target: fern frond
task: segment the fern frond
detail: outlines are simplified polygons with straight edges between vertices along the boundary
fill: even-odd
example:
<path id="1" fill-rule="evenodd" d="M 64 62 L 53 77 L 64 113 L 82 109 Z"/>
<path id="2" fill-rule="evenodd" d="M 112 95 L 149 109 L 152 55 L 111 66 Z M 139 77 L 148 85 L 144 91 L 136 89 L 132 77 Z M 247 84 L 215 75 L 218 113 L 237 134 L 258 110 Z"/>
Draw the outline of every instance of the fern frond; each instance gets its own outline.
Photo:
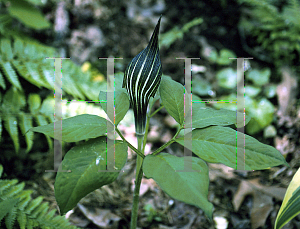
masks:
<path id="1" fill-rule="evenodd" d="M 11 229 L 16 228 L 17 223 L 21 229 L 35 228 L 48 229 L 55 229 L 59 228 L 68 229 L 76 229 L 76 227 L 71 225 L 64 217 L 59 215 L 55 216 L 56 210 L 54 209 L 49 212 L 49 202 L 43 202 L 42 204 L 43 197 L 37 197 L 36 199 L 32 199 L 31 196 L 32 190 L 23 190 L 24 186 L 24 182 L 17 184 L 18 182 L 16 179 L 12 180 L 0 180 L 0 223 L 5 217 L 5 224 L 7 229 Z M 0 165 L 0 176 L 3 170 L 2 165 Z"/>
<path id="2" fill-rule="evenodd" d="M 4 119 L 4 126 L 5 128 L 8 132 L 10 136 L 13 141 L 14 147 L 15 147 L 15 151 L 18 152 L 20 147 L 19 145 L 18 128 L 17 126 L 18 122 L 16 116 L 11 115 L 9 116 L 5 116 Z"/>
<path id="3" fill-rule="evenodd" d="M 20 229 L 24 229 L 26 228 L 27 218 L 25 213 L 21 211 L 18 211 L 17 216 L 17 220 L 20 227 Z"/>
<path id="4" fill-rule="evenodd" d="M 12 180 L 0 180 L 0 195 L 3 199 L 7 199 L 8 197 L 4 195 L 5 191 L 13 185 L 14 185 L 19 182 L 17 181 L 19 180 L 14 179 Z"/>
<path id="5" fill-rule="evenodd" d="M 3 201 L 0 204 L 0 223 L 4 217 L 13 209 L 11 208 L 14 208 L 18 201 L 18 199 L 7 199 Z"/>
<path id="6" fill-rule="evenodd" d="M 0 141 L 1 143 L 2 131 L 2 117 L 0 115 Z"/>
<path id="7" fill-rule="evenodd" d="M 4 79 L 4 78 L 1 72 L 0 73 L 0 86 L 5 90 L 6 89 L 6 85 Z"/>
<path id="8" fill-rule="evenodd" d="M 7 229 L 13 229 L 13 226 L 15 222 L 17 213 L 17 210 L 14 206 L 8 213 L 8 214 L 5 218 L 5 222 Z"/>
<path id="9" fill-rule="evenodd" d="M 10 83 L 20 90 L 22 90 L 22 88 L 19 81 L 18 77 L 10 62 L 3 62 L 1 59 L 0 61 L 0 66 L 4 73 L 4 74 L 7 78 Z"/>
<path id="10" fill-rule="evenodd" d="M 27 146 L 26 153 L 27 153 L 31 150 L 33 143 L 33 133 L 29 132 L 25 135 L 26 132 L 31 128 L 33 127 L 32 122 L 32 116 L 28 114 L 21 112 L 18 117 L 19 117 L 19 124 L 22 134 L 26 136 L 25 137 L 26 142 Z"/>

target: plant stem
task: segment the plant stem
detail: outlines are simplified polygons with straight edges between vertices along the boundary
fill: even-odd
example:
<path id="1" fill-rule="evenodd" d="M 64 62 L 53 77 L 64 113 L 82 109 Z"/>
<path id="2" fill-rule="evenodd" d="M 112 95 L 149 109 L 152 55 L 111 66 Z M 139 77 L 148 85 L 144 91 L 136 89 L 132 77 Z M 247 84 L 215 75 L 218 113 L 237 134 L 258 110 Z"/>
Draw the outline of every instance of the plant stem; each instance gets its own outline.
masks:
<path id="1" fill-rule="evenodd" d="M 164 106 L 163 105 L 161 106 L 150 115 L 150 117 L 154 116 L 157 112 L 161 110 Z"/>
<path id="2" fill-rule="evenodd" d="M 143 155 L 145 158 L 144 153 L 142 150 L 143 148 L 143 141 L 144 135 L 137 135 L 138 149 L 138 150 L 142 152 Z M 136 166 L 136 180 L 138 180 L 138 174 L 143 161 L 143 157 L 137 157 Z"/>
<path id="3" fill-rule="evenodd" d="M 130 229 L 136 229 L 137 223 L 138 214 L 139 200 L 139 194 L 141 182 L 143 174 L 142 166 L 143 158 L 141 157 L 137 157 L 136 166 L 136 173 L 135 186 L 134 190 L 133 201 L 131 217 L 131 224 Z M 142 153 L 144 154 L 143 147 L 143 141 L 144 135 L 137 135 L 138 146 L 138 150 L 143 152 Z"/>
<path id="4" fill-rule="evenodd" d="M 159 153 L 164 149 L 174 142 L 175 142 L 175 139 L 183 128 L 185 127 L 181 126 L 171 140 L 166 143 L 153 152 L 152 155 L 155 155 Z"/>
<path id="5" fill-rule="evenodd" d="M 141 152 L 142 151 L 137 149 L 127 141 L 119 130 L 116 128 L 116 131 L 120 137 L 121 137 L 123 141 L 127 142 L 128 146 L 141 157 L 143 158 L 145 157 L 143 153 Z"/>
<path id="6" fill-rule="evenodd" d="M 136 181 L 135 182 L 135 186 L 133 198 L 132 212 L 131 216 L 131 220 L 130 229 L 136 229 L 137 225 L 138 214 L 139 200 L 139 192 L 142 178 L 143 174 L 143 171 L 141 166 L 140 169 L 138 173 L 138 177 Z"/>

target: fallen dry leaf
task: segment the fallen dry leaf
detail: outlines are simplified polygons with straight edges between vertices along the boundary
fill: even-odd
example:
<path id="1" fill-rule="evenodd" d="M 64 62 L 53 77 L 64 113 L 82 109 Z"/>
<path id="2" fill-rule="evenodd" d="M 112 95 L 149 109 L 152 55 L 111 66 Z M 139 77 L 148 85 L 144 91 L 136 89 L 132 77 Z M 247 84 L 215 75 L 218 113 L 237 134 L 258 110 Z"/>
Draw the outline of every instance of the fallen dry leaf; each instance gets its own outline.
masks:
<path id="1" fill-rule="evenodd" d="M 237 213 L 242 203 L 247 195 L 253 195 L 253 205 L 250 216 L 251 218 L 251 229 L 255 229 L 261 226 L 265 225 L 265 222 L 268 216 L 273 209 L 273 204 L 272 197 L 277 198 L 275 199 L 283 200 L 286 189 L 278 187 L 269 186 L 265 186 L 259 183 L 259 179 L 256 178 L 248 181 L 242 180 L 239 186 L 237 191 L 234 196 L 233 203 L 234 208 Z"/>

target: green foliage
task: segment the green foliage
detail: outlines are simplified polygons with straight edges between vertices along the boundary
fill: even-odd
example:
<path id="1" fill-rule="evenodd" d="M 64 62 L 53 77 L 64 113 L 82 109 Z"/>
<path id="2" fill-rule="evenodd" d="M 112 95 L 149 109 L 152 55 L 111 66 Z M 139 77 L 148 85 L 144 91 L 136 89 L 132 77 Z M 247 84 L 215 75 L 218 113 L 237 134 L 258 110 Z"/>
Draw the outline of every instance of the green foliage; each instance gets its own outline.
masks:
<path id="1" fill-rule="evenodd" d="M 109 184 L 116 180 L 127 159 L 127 143 L 120 141 L 116 141 L 110 145 L 111 148 L 108 147 L 107 141 L 112 141 L 104 137 L 100 137 L 88 141 L 71 149 L 65 156 L 61 166 L 61 169 L 66 171 L 71 169 L 71 172 L 58 172 L 55 183 L 55 193 L 56 199 L 60 208 L 61 214 L 64 214 L 77 205 L 78 201 L 89 193 L 107 184 Z M 107 162 L 107 152 L 115 153 L 115 161 Z M 112 171 L 106 169 L 112 165 L 114 166 Z"/>
<path id="2" fill-rule="evenodd" d="M 160 35 L 160 40 L 161 46 L 166 46 L 164 47 L 169 48 L 176 40 L 184 38 L 183 37 L 184 33 L 188 32 L 191 27 L 201 24 L 203 21 L 203 19 L 201 18 L 196 18 L 191 21 L 185 24 L 181 29 L 176 26 L 176 27 L 165 33 Z"/>
<path id="3" fill-rule="evenodd" d="M 146 176 L 155 180 L 164 191 L 174 198 L 202 208 L 211 220 L 213 205 L 207 201 L 207 197 L 209 176 L 207 165 L 203 160 L 212 163 L 222 163 L 235 169 L 238 165 L 244 165 L 244 170 L 260 170 L 283 164 L 288 165 L 279 151 L 270 146 L 261 143 L 251 137 L 225 126 L 234 124 L 240 128 L 244 124 L 236 122 L 237 112 L 225 110 L 215 110 L 203 107 L 200 103 L 193 103 L 193 126 L 194 130 L 186 135 L 177 138 L 180 130 L 184 129 L 185 122 L 184 109 L 184 96 L 185 90 L 182 85 L 164 76 L 160 86 L 160 98 L 166 109 L 180 125 L 179 130 L 171 140 L 152 154 L 145 157 L 124 138 L 120 132 L 116 129 L 123 141 L 115 141 L 115 162 L 107 160 L 107 166 L 112 163 L 119 170 L 124 166 L 127 156 L 127 145 L 136 152 L 144 159 L 142 168 Z M 96 135 L 90 135 L 89 129 L 93 133 L 94 125 L 89 126 L 84 124 L 92 123 L 89 119 L 102 119 L 91 115 L 83 115 L 63 120 L 63 127 L 67 129 L 63 133 L 63 138 L 74 136 L 71 141 L 77 141 L 89 138 L 94 138 L 82 144 L 76 146 L 67 153 L 62 163 L 61 170 L 72 170 L 72 173 L 63 172 L 58 174 L 55 185 L 56 189 L 55 194 L 62 213 L 66 212 L 74 207 L 80 199 L 95 189 L 112 182 L 117 178 L 118 173 L 107 170 L 105 158 L 109 158 L 109 150 L 106 145 L 106 137 L 95 138 L 105 134 L 103 132 Z M 162 153 L 158 155 L 163 149 L 175 141 L 187 147 L 199 157 L 179 157 Z M 46 126 L 34 127 L 31 131 L 38 131 L 53 137 L 53 123 Z M 245 147 L 246 157 L 244 162 L 244 153 L 240 154 L 237 150 L 244 152 L 244 147 L 237 148 L 237 137 L 246 141 L 241 145 Z M 99 172 L 99 162 L 104 162 L 104 171 Z M 84 128 L 77 131 L 80 126 L 72 127 L 78 123 Z M 191 146 L 185 145 L 186 141 L 191 141 Z M 193 172 L 179 172 L 187 169 Z M 115 110 L 119 112 L 123 114 L 123 109 Z M 246 117 L 245 123 L 249 122 L 250 118 Z"/>
<path id="4" fill-rule="evenodd" d="M 107 126 L 109 123 L 103 118 L 96 115 L 83 114 L 73 117 L 62 120 L 62 141 L 69 142 L 74 142 L 82 140 L 89 138 L 94 138 L 103 135 L 107 133 Z M 35 127 L 30 129 L 30 131 L 39 132 L 54 138 L 54 128 L 56 123 L 56 127 L 60 121 L 46 125 Z"/>
<path id="5" fill-rule="evenodd" d="M 287 164 L 279 151 L 272 147 L 261 143 L 249 136 L 236 131 L 228 127 L 213 126 L 200 129 L 196 129 L 187 135 L 176 139 L 176 142 L 184 146 L 185 144 L 185 138 L 192 140 L 192 148 L 187 147 L 198 156 L 204 160 L 211 163 L 221 163 L 232 168 L 237 169 L 237 165 L 245 165 L 244 170 L 260 170 L 283 164 Z M 237 146 L 237 139 L 245 139 L 245 143 L 243 142 L 242 146 Z"/>
<path id="6" fill-rule="evenodd" d="M 160 96 L 163 104 L 166 109 L 171 116 L 181 125 L 183 124 L 184 120 L 184 97 L 182 96 L 184 93 L 184 87 L 179 83 L 174 81 L 167 77 L 163 77 L 161 82 L 160 89 Z"/>
<path id="7" fill-rule="evenodd" d="M 278 213 L 275 224 L 275 229 L 279 229 L 281 228 L 292 219 L 300 213 L 300 169 L 298 169 L 289 185 L 287 190 L 281 207 Z"/>
<path id="8" fill-rule="evenodd" d="M 252 45 L 253 47 L 244 46 L 249 53 L 262 60 L 272 62 L 279 66 L 288 65 L 292 66 L 299 61 L 300 49 L 300 20 L 299 16 L 300 8 L 300 4 L 298 0 L 288 0 L 287 3 L 283 3 L 282 9 L 276 6 L 277 1 L 263 0 L 239 0 L 240 3 L 245 3 L 252 8 L 248 16 L 243 18 L 242 19 L 239 25 L 243 35 L 248 36 L 256 43 Z"/>
<path id="9" fill-rule="evenodd" d="M 45 125 L 53 121 L 54 104 L 54 100 L 48 97 L 44 101 L 39 94 L 32 93 L 26 98 L 24 91 L 27 91 L 20 82 L 25 79 L 33 87 L 50 89 L 49 94 L 53 93 L 54 85 L 54 72 L 53 60 L 46 59 L 46 57 L 51 57 L 56 55 L 55 49 L 46 46 L 25 37 L 14 36 L 16 35 L 0 39 L 0 87 L 5 91 L 0 93 L 3 97 L 1 102 L 0 119 L 1 124 L 8 132 L 14 144 L 17 153 L 20 147 L 19 143 L 20 133 L 19 128 L 23 136 L 35 123 L 38 125 Z M 105 83 L 97 82 L 93 82 L 90 70 L 82 73 L 81 69 L 69 60 L 62 60 L 62 75 L 63 73 L 62 86 L 64 96 L 67 94 L 79 99 L 85 99 L 96 100 L 98 97 L 99 90 L 105 86 Z M 25 135 L 25 139 L 27 146 L 26 153 L 31 150 L 33 143 L 33 133 L 29 133 Z M 52 142 L 48 136 L 47 141 L 50 148 L 52 147 Z M 2 128 L 0 128 L 0 140 L 1 138 Z"/>
<path id="10" fill-rule="evenodd" d="M 9 1 L 10 5 L 8 11 L 10 15 L 18 19 L 27 26 L 36 29 L 43 29 L 48 28 L 50 27 L 50 23 L 48 21 L 40 11 L 28 2 L 23 0 L 11 0 Z"/>
<path id="11" fill-rule="evenodd" d="M 221 51 L 220 49 L 220 54 L 218 54 L 216 50 L 211 50 L 211 52 L 208 58 L 212 63 L 217 63 L 219 65 L 228 65 L 235 61 L 234 59 L 228 59 L 231 58 L 236 58 L 235 52 L 234 54 L 231 50 L 226 49 L 222 49 Z"/>
<path id="12" fill-rule="evenodd" d="M 115 92 L 107 92 L 101 91 L 99 95 L 99 98 L 101 106 L 106 113 L 108 113 L 107 110 L 107 97 L 109 96 L 108 93 L 112 93 L 110 95 L 113 99 L 114 97 L 114 106 L 115 112 L 108 114 L 109 118 L 113 124 L 115 121 L 115 125 L 118 125 L 121 120 L 123 119 L 127 112 L 129 108 L 129 98 L 125 89 L 119 88 L 120 89 L 113 91 Z"/>
<path id="13" fill-rule="evenodd" d="M 27 145 L 26 152 L 28 152 L 31 150 L 33 143 L 33 133 L 25 134 L 29 129 L 33 127 L 33 121 L 39 125 L 44 125 L 52 121 L 53 121 L 53 110 L 45 112 L 45 108 L 44 107 L 49 105 L 49 98 L 44 100 L 42 104 L 40 96 L 36 94 L 30 94 L 26 100 L 24 92 L 20 91 L 16 87 L 12 87 L 3 95 L 3 100 L 0 105 L 1 108 L 0 113 L 0 122 L 3 122 L 3 126 L 9 134 L 13 142 L 16 152 L 19 152 L 20 145 L 19 144 L 19 128 L 23 136 L 25 135 L 25 140 Z M 52 145 L 50 138 L 46 136 L 48 144 L 51 149 Z M 26 113 L 25 110 L 26 105 L 30 105 L 29 106 L 30 113 Z M 0 127 L 0 137 L 2 131 Z"/>
<path id="14" fill-rule="evenodd" d="M 0 221 L 5 221 L 1 224 L 5 224 L 7 229 L 16 228 L 16 224 L 21 229 L 39 228 L 44 229 L 55 229 L 60 228 L 73 229 L 78 228 L 71 225 L 64 217 L 60 216 L 55 216 L 56 210 L 49 210 L 49 204 L 46 202 L 42 202 L 43 198 L 40 196 L 34 199 L 33 200 L 31 196 L 32 190 L 24 190 L 25 183 L 18 183 L 18 179 L 10 180 L 0 179 Z M 2 165 L 0 165 L 0 175 L 2 175 L 3 169 Z"/>
<path id="15" fill-rule="evenodd" d="M 203 128 L 212 125 L 226 126 L 234 124 L 239 128 L 244 126 L 244 122 L 242 123 L 237 123 L 237 112 L 229 110 L 223 109 L 217 110 L 209 108 L 203 107 L 202 108 L 200 104 L 194 103 L 193 106 L 192 120 L 192 124 L 193 128 Z M 245 122 L 246 125 L 250 121 L 250 117 L 248 116 L 247 115 Z"/>
<path id="16" fill-rule="evenodd" d="M 259 69 L 254 68 L 246 71 L 245 74 L 245 87 L 238 88 L 240 94 L 244 94 L 245 104 L 245 108 L 246 114 L 253 118 L 252 119 L 249 124 L 246 128 L 247 133 L 254 134 L 262 130 L 271 124 L 273 120 L 275 107 L 273 105 L 267 98 L 271 98 L 275 96 L 276 92 L 276 86 L 270 83 L 271 75 L 271 71 L 269 68 Z M 232 68 L 228 67 L 222 69 L 217 72 L 216 77 L 217 77 L 219 86 L 226 89 L 231 92 L 231 94 L 222 96 L 218 99 L 225 101 L 236 101 L 236 93 L 237 83 L 240 82 L 241 78 L 237 78 L 237 72 Z M 223 108 L 227 109 L 236 110 L 236 104 L 232 103 L 214 103 L 213 106 L 217 108 Z"/>
<path id="17" fill-rule="evenodd" d="M 213 205 L 207 200 L 209 181 L 208 172 L 208 168 L 206 164 L 202 159 L 194 157 L 177 157 L 166 153 L 162 153 L 156 156 L 149 155 L 144 158 L 143 169 L 146 177 L 153 178 L 162 189 L 165 192 L 173 198 L 198 207 L 204 210 L 205 214 L 212 220 Z M 188 170 L 187 168 L 192 169 L 194 170 Z"/>

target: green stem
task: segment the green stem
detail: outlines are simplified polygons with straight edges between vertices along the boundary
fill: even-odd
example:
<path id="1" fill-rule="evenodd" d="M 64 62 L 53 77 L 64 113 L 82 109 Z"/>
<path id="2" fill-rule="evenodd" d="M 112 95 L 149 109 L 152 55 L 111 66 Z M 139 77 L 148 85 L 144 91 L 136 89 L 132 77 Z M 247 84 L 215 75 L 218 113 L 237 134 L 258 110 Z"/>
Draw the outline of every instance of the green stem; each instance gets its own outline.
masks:
<path id="1" fill-rule="evenodd" d="M 131 224 L 130 229 L 136 229 L 137 225 L 138 214 L 139 200 L 139 194 L 141 182 L 143 174 L 142 166 L 143 160 L 143 158 L 141 157 L 137 157 L 136 166 L 136 176 L 134 193 L 133 197 L 133 201 L 131 217 Z M 138 146 L 138 150 L 141 150 L 144 154 L 144 151 L 142 151 L 143 145 L 143 139 L 144 135 L 137 135 Z"/>
<path id="2" fill-rule="evenodd" d="M 183 128 L 185 127 L 181 126 L 171 140 L 166 143 L 153 152 L 152 155 L 156 155 L 162 151 L 164 149 L 174 142 L 175 142 L 175 139 Z"/>
<path id="3" fill-rule="evenodd" d="M 155 114 L 161 110 L 164 106 L 163 105 L 161 106 L 150 115 L 150 117 L 154 116 Z"/>
<path id="4" fill-rule="evenodd" d="M 136 181 L 138 178 L 138 174 L 140 170 L 141 164 L 142 166 L 143 158 L 145 157 L 144 155 L 144 151 L 142 151 L 143 147 L 142 144 L 143 146 L 143 139 L 144 135 L 137 135 L 138 146 L 138 150 L 142 152 L 143 156 L 144 157 L 137 157 L 136 166 Z"/>
<path id="5" fill-rule="evenodd" d="M 143 153 L 139 150 L 137 149 L 126 140 L 120 131 L 116 128 L 116 131 L 120 137 L 121 137 L 123 141 L 127 142 L 128 146 L 141 157 L 143 158 L 145 157 Z"/>
<path id="6" fill-rule="evenodd" d="M 138 173 L 138 177 L 136 181 L 135 182 L 135 186 L 133 198 L 132 212 L 131 217 L 131 222 L 130 229 L 136 229 L 137 225 L 138 214 L 139 200 L 139 192 L 142 178 L 143 174 L 143 171 L 141 166 L 140 169 Z"/>

